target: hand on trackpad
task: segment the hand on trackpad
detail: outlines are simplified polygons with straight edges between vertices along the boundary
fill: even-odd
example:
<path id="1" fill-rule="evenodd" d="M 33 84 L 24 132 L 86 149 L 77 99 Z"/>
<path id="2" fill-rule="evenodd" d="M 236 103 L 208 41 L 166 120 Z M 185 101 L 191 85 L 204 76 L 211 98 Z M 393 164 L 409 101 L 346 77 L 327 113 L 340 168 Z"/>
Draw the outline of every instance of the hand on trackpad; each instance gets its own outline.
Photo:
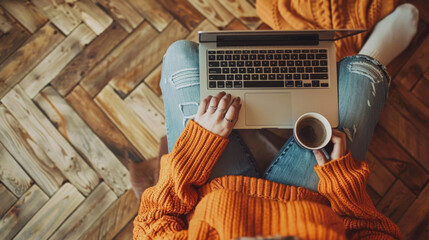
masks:
<path id="1" fill-rule="evenodd" d="M 287 125 L 291 125 L 292 119 L 292 106 L 291 93 L 245 93 L 245 120 L 247 125 L 256 126 L 261 125 L 270 126 Z"/>

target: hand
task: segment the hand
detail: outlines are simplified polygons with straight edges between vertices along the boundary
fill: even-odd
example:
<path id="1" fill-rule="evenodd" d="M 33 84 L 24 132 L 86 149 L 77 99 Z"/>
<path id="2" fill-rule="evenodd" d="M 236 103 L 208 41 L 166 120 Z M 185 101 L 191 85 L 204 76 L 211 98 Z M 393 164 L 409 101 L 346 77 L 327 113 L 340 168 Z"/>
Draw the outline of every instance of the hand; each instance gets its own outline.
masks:
<path id="1" fill-rule="evenodd" d="M 333 151 L 331 152 L 330 159 L 336 159 L 340 158 L 346 154 L 347 150 L 347 148 L 346 135 L 342 132 L 336 129 L 333 129 L 332 132 L 331 142 L 334 144 Z M 313 152 L 317 161 L 320 166 L 322 166 L 327 162 L 328 162 L 324 154 L 319 150 L 314 150 Z"/>
<path id="2" fill-rule="evenodd" d="M 214 97 L 208 96 L 202 100 L 199 107 L 195 118 L 195 122 L 201 126 L 209 131 L 222 137 L 227 138 L 231 132 L 238 119 L 238 115 L 241 108 L 240 98 L 234 98 L 231 104 L 231 95 L 224 92 L 221 92 Z"/>

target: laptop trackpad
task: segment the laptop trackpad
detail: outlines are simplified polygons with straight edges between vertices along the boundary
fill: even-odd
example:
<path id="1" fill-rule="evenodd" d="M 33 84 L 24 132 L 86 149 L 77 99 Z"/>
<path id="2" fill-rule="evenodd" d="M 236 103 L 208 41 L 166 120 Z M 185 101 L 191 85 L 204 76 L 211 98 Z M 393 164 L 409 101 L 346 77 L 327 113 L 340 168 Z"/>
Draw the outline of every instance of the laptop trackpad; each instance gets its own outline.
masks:
<path id="1" fill-rule="evenodd" d="M 246 125 L 256 126 L 261 125 L 269 126 L 290 125 L 292 124 L 292 106 L 291 93 L 245 93 L 245 115 Z"/>

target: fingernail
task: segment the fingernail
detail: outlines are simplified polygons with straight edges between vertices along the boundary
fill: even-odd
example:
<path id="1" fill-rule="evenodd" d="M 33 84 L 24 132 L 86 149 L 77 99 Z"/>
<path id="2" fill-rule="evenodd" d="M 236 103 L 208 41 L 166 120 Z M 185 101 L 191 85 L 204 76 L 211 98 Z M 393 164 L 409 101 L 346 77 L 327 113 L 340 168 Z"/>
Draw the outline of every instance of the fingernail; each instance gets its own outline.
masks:
<path id="1" fill-rule="evenodd" d="M 231 94 L 227 94 L 227 97 L 231 97 Z"/>

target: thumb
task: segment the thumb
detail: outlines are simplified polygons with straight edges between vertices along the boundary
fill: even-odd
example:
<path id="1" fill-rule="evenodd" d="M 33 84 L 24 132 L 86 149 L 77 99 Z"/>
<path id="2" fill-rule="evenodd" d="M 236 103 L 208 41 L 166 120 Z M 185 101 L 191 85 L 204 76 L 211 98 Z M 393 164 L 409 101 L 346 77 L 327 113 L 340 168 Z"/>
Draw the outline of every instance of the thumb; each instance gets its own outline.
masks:
<path id="1" fill-rule="evenodd" d="M 327 160 L 323 153 L 319 150 L 313 150 L 313 153 L 316 159 L 319 166 L 323 166 L 327 161 Z"/>

